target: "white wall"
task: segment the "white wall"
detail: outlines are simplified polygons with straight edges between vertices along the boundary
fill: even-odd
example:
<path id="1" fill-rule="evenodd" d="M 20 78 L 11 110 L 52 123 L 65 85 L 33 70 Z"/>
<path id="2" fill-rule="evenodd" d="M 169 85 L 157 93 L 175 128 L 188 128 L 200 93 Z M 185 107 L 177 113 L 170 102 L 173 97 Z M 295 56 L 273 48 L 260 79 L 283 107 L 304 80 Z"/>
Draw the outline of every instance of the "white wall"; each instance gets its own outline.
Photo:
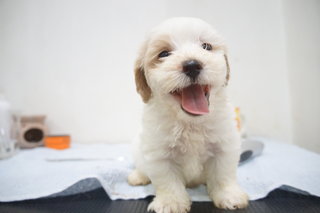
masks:
<path id="1" fill-rule="evenodd" d="M 288 71 L 290 84 L 292 111 L 293 135 L 294 143 L 320 153 L 320 0 L 309 0 L 305 1 L 301 0 L 283 0 L 284 13 L 284 17 L 286 25 L 287 45 L 287 53 Z"/>
<path id="2" fill-rule="evenodd" d="M 285 26 L 282 2 L 277 0 L 241 0 L 214 1 L 210 0 L 122 1 L 78 1 L 74 0 L 56 1 L 28 0 L 30 1 L 2 0 L 0 4 L 0 90 L 4 92 L 15 108 L 25 114 L 45 114 L 52 134 L 67 133 L 71 134 L 75 141 L 91 141 L 128 142 L 136 135 L 140 122 L 142 103 L 135 91 L 132 69 L 138 47 L 148 29 L 166 18 L 174 16 L 194 16 L 202 18 L 215 26 L 225 37 L 229 46 L 229 55 L 231 66 L 230 92 L 235 104 L 240 106 L 246 117 L 247 130 L 250 135 L 258 135 L 276 138 L 289 143 L 293 141 L 289 84 L 287 71 Z"/>

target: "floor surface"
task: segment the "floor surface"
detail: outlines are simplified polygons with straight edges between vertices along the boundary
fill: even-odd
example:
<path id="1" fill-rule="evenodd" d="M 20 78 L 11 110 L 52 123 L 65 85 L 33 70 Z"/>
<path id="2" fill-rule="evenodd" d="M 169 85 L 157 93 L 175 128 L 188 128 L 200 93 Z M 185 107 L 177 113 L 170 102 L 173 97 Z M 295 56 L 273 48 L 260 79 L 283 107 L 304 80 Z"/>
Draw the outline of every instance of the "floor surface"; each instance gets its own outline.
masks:
<path id="1" fill-rule="evenodd" d="M 114 201 L 110 200 L 109 198 L 102 188 L 100 188 L 93 191 L 81 194 L 71 196 L 54 198 L 49 198 L 7 203 L 0 203 L 0 212 L 3 213 L 142 213 L 147 212 L 147 205 L 151 202 L 152 197 L 140 200 L 132 200 L 126 201 L 122 200 Z M 269 194 L 266 198 L 250 202 L 249 207 L 243 210 L 230 211 L 218 209 L 210 202 L 193 202 L 190 213 L 223 213 L 227 212 L 240 213 L 301 213 L 320 213 L 320 199 L 319 197 L 297 194 L 279 189 L 277 189 Z"/>

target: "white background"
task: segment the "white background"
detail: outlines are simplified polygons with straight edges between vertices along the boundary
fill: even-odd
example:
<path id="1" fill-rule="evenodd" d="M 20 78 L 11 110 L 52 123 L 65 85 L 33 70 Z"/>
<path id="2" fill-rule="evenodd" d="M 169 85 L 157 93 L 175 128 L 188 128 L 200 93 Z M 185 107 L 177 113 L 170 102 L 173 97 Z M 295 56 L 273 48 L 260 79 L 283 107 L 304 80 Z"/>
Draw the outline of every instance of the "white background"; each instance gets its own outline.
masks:
<path id="1" fill-rule="evenodd" d="M 227 0 L 223 1 L 203 0 L 169 0 L 163 1 L 137 0 L 133 1 L 61 0 L 50 1 L 40 0 L 0 0 L 0 90 L 12 104 L 14 110 L 26 115 L 45 114 L 51 134 L 70 134 L 75 142 L 130 142 L 137 133 L 140 125 L 140 118 L 143 105 L 135 90 L 133 75 L 133 64 L 140 44 L 149 29 L 167 18 L 177 16 L 192 16 L 202 18 L 217 28 L 226 39 L 229 49 L 229 57 L 231 69 L 230 93 L 234 104 L 240 107 L 246 119 L 246 127 L 248 135 L 255 135 L 278 139 L 287 143 L 293 143 L 320 152 L 320 44 L 320 0 Z"/>

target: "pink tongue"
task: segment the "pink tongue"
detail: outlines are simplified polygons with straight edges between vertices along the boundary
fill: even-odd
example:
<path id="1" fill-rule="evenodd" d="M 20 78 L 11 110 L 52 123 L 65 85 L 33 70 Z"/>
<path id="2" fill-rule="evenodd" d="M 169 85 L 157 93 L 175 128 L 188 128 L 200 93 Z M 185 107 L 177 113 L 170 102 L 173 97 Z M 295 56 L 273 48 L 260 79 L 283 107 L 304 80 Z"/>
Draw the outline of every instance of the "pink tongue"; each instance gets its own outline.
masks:
<path id="1" fill-rule="evenodd" d="M 209 113 L 208 105 L 208 101 L 202 88 L 201 85 L 196 84 L 190 85 L 192 86 L 187 87 L 182 90 L 182 106 L 184 110 L 192 114 L 199 115 L 201 115 Z"/>

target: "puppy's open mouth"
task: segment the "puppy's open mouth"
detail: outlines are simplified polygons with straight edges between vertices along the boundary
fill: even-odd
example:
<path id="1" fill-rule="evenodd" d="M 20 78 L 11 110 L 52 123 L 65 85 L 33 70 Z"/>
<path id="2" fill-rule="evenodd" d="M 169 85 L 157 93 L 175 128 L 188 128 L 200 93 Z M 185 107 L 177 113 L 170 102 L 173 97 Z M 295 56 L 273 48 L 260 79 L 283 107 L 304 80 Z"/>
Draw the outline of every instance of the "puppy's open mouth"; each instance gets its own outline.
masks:
<path id="1" fill-rule="evenodd" d="M 194 115 L 203 115 L 209 113 L 209 104 L 210 86 L 208 85 L 193 84 L 189 86 L 181 89 L 176 90 L 170 93 L 180 102 L 180 103 L 183 110 L 189 114 Z"/>

